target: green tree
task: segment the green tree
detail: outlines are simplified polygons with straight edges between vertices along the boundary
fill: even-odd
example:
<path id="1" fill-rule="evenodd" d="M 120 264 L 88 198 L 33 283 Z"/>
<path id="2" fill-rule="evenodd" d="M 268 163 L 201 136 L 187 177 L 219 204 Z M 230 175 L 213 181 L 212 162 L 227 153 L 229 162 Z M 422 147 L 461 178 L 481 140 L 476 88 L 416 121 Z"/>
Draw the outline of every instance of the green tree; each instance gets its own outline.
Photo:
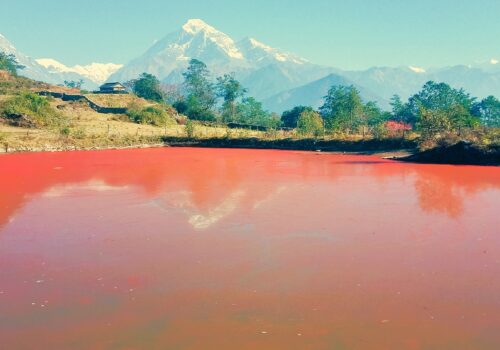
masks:
<path id="1" fill-rule="evenodd" d="M 480 119 L 481 123 L 485 126 L 490 127 L 500 128 L 500 101 L 496 97 L 492 96 L 488 96 L 480 102 L 475 104 L 473 108 L 473 114 L 477 115 Z"/>
<path id="2" fill-rule="evenodd" d="M 300 115 L 297 124 L 297 130 L 300 135 L 305 136 L 313 136 L 317 137 L 323 135 L 324 131 L 324 121 L 319 113 L 312 110 L 304 110 Z"/>
<path id="3" fill-rule="evenodd" d="M 459 131 L 458 132 L 460 136 L 462 129 L 477 126 L 479 123 L 479 118 L 473 116 L 470 110 L 460 104 L 454 104 L 446 110 L 452 128 Z"/>
<path id="4" fill-rule="evenodd" d="M 390 99 L 390 104 L 392 108 L 392 112 L 391 119 L 396 121 L 399 122 L 407 123 L 409 122 L 409 118 L 408 107 L 405 103 L 403 103 L 400 96 L 399 95 L 395 95 Z"/>
<path id="5" fill-rule="evenodd" d="M 298 121 L 301 114 L 306 111 L 310 112 L 314 111 L 312 107 L 301 106 L 297 106 L 290 110 L 283 112 L 281 116 L 281 122 L 284 127 L 291 128 L 296 128 L 297 126 Z"/>
<path id="6" fill-rule="evenodd" d="M 366 126 L 373 134 L 375 130 L 381 130 L 381 126 L 385 125 L 385 124 L 391 117 L 391 113 L 382 111 L 376 102 L 371 101 L 366 103 L 363 107 L 363 136 L 365 133 Z M 380 132 L 377 133 L 380 134 Z"/>
<path id="7" fill-rule="evenodd" d="M 13 54 L 9 54 L 2 52 L 0 52 L 0 70 L 5 70 L 12 74 L 12 75 L 17 76 L 17 71 L 20 69 L 26 68 L 24 66 L 19 64 L 16 58 Z"/>
<path id="8" fill-rule="evenodd" d="M 186 109 L 186 113 L 191 119 L 204 120 L 215 120 L 214 109 L 216 102 L 216 96 L 213 85 L 210 81 L 210 74 L 206 65 L 202 62 L 193 58 L 189 64 L 187 71 L 183 73 L 184 79 L 184 84 Z"/>
<path id="9" fill-rule="evenodd" d="M 350 132 L 354 131 L 362 123 L 363 105 L 359 92 L 354 86 L 332 86 L 325 97 L 323 106 L 319 109 L 325 121 L 326 128 L 331 129 L 337 129 Z"/>
<path id="10" fill-rule="evenodd" d="M 217 96 L 223 99 L 223 103 L 221 111 L 222 116 L 224 121 L 235 121 L 237 118 L 237 107 L 236 103 L 238 99 L 243 97 L 246 94 L 247 90 L 242 86 L 240 82 L 236 80 L 233 74 L 228 74 L 217 78 L 216 90 Z"/>
<path id="11" fill-rule="evenodd" d="M 434 138 L 438 135 L 444 132 L 451 130 L 452 126 L 448 114 L 443 110 L 436 110 L 426 109 L 422 107 L 419 113 L 419 119 L 417 123 L 417 127 L 421 134 L 421 138 L 424 140 L 429 140 Z"/>
<path id="12" fill-rule="evenodd" d="M 256 100 L 252 97 L 246 97 L 237 106 L 238 122 L 244 124 L 269 127 L 276 127 L 279 123 L 279 119 L 271 118 L 271 115 L 266 111 L 262 108 L 262 103 Z"/>
<path id="13" fill-rule="evenodd" d="M 451 88 L 448 84 L 429 81 L 423 87 L 421 91 L 409 98 L 407 108 L 408 115 L 405 121 L 411 124 L 415 124 L 421 116 L 421 110 L 442 111 L 449 111 L 453 106 L 460 105 L 467 110 L 471 111 L 475 98 L 472 97 L 462 89 L 459 90 Z"/>
<path id="14" fill-rule="evenodd" d="M 131 81 L 125 84 L 132 88 L 132 90 L 136 95 L 145 99 L 157 102 L 163 102 L 163 94 L 160 86 L 160 82 L 157 77 L 151 74 L 147 73 L 142 73 L 139 78 Z"/>
<path id="15" fill-rule="evenodd" d="M 76 89 L 81 89 L 82 86 L 84 82 L 83 79 L 81 79 L 77 81 L 73 80 L 68 81 L 66 80 L 64 81 L 64 85 L 69 88 Z"/>

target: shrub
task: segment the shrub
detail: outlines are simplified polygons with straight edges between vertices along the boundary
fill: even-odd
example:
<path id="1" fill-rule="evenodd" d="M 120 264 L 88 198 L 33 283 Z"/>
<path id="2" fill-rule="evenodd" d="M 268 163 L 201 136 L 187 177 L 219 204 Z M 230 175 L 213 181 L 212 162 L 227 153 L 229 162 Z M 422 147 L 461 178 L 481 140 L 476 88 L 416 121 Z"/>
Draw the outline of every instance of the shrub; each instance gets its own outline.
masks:
<path id="1" fill-rule="evenodd" d="M 66 137 L 68 137 L 69 136 L 71 132 L 70 128 L 66 127 L 61 127 L 59 131 L 61 136 Z"/>
<path id="2" fill-rule="evenodd" d="M 387 123 L 379 123 L 374 126 L 372 130 L 373 137 L 377 139 L 381 139 L 385 138 L 389 135 L 389 131 L 387 127 Z"/>
<path id="3" fill-rule="evenodd" d="M 319 114 L 319 113 L 312 111 L 307 110 L 302 112 L 298 120 L 297 125 L 297 129 L 299 134 L 303 136 L 311 136 L 311 135 L 316 137 L 320 136 L 324 134 L 324 127 L 323 120 Z"/>
<path id="4" fill-rule="evenodd" d="M 157 126 L 163 126 L 174 123 L 173 118 L 162 108 L 158 106 L 150 106 L 142 108 L 135 106 L 130 106 L 127 112 L 129 119 L 137 123 L 145 124 L 149 124 Z"/>
<path id="5" fill-rule="evenodd" d="M 11 124 L 19 126 L 36 127 L 57 127 L 67 124 L 63 116 L 55 109 L 51 106 L 46 98 L 33 93 L 28 92 L 13 97 L 5 102 L 1 109 L 2 114 Z"/>
<path id="6" fill-rule="evenodd" d="M 181 115 L 177 115 L 179 116 L 175 116 L 177 117 L 175 118 L 178 125 L 186 125 L 187 121 L 188 120 L 186 116 Z"/>
<path id="7" fill-rule="evenodd" d="M 290 110 L 283 112 L 281 116 L 281 121 L 283 126 L 285 127 L 292 128 L 296 128 L 297 126 L 298 120 L 301 114 L 305 111 L 313 111 L 312 107 L 301 106 L 297 106 Z"/>
<path id="8" fill-rule="evenodd" d="M 188 119 L 185 126 L 186 133 L 188 138 L 193 138 L 195 133 L 195 126 L 194 122 Z"/>
<path id="9" fill-rule="evenodd" d="M 86 134 L 85 129 L 81 128 L 79 128 L 75 130 L 74 129 L 73 134 L 74 138 L 79 139 L 85 139 L 87 135 Z"/>
<path id="10" fill-rule="evenodd" d="M 391 137 L 404 136 L 406 132 L 412 130 L 412 126 L 409 124 L 392 120 L 385 122 L 385 129 L 386 127 L 388 133 Z"/>

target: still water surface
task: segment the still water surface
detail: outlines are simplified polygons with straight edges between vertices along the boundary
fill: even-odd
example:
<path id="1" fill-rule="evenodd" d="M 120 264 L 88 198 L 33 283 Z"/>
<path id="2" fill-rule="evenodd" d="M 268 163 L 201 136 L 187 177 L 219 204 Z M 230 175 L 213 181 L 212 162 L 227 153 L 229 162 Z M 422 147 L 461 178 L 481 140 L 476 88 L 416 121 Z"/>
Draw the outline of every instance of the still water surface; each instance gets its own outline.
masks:
<path id="1" fill-rule="evenodd" d="M 163 149 L 6 155 L 0 157 L 0 349 L 470 349 L 500 349 L 500 168 L 404 164 L 368 156 L 351 156 L 277 151 L 167 148 Z"/>

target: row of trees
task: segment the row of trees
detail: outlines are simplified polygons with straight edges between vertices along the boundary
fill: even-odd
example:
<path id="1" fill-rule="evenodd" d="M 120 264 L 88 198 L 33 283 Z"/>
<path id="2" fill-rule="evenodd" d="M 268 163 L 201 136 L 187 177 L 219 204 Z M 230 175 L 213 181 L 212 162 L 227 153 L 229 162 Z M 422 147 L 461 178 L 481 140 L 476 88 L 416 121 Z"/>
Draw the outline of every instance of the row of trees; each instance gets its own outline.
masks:
<path id="1" fill-rule="evenodd" d="M 410 97 L 407 102 L 403 102 L 399 96 L 394 96 L 391 100 L 392 112 L 382 111 L 375 101 L 364 103 L 358 90 L 353 86 L 332 86 L 324 98 L 324 103 L 313 118 L 314 111 L 311 107 L 299 106 L 283 113 L 281 119 L 282 125 L 292 128 L 296 128 L 310 134 L 319 134 L 321 130 L 351 133 L 364 133 L 369 132 L 376 134 L 386 131 L 418 129 L 424 138 L 430 138 L 439 133 L 453 131 L 460 134 L 464 128 L 471 128 L 481 125 L 488 127 L 500 127 L 500 101 L 492 95 L 479 101 L 461 89 L 457 90 L 444 83 L 437 83 L 430 81 L 424 85 L 421 91 Z M 324 124 L 319 125 L 319 117 Z"/>
<path id="2" fill-rule="evenodd" d="M 423 128 L 429 120 L 435 120 L 436 123 L 441 124 L 443 129 L 454 129 L 459 131 L 464 128 L 476 126 L 480 124 L 489 127 L 500 127 L 500 101 L 492 95 L 482 100 L 473 97 L 462 89 L 455 89 L 444 83 L 438 83 L 430 81 L 423 86 L 421 91 L 410 97 L 406 103 L 402 102 L 399 96 L 394 96 L 391 101 L 393 119 L 404 122 Z"/>
<path id="3" fill-rule="evenodd" d="M 353 86 L 342 86 L 332 86 L 324 98 L 324 102 L 317 113 L 312 107 L 302 106 L 298 106 L 282 114 L 281 121 L 283 126 L 291 128 L 298 128 L 301 133 L 313 134 L 317 135 L 325 131 L 336 131 L 350 133 L 360 133 L 375 132 L 377 127 L 385 123 L 391 119 L 391 113 L 382 111 L 376 102 L 372 102 L 364 103 L 358 90 Z"/>
<path id="4" fill-rule="evenodd" d="M 150 74 L 145 73 L 138 79 L 128 83 L 135 94 L 150 100 L 171 103 L 178 112 L 186 115 L 193 120 L 213 121 L 272 127 L 298 128 L 301 134 L 319 135 L 325 132 L 366 133 L 377 135 L 393 131 L 401 131 L 418 128 L 424 138 L 443 132 L 454 131 L 461 133 L 464 128 L 470 128 L 480 125 L 491 127 L 500 127 L 500 101 L 491 95 L 480 102 L 462 89 L 457 90 L 444 83 L 427 82 L 421 90 L 412 96 L 405 102 L 396 94 L 391 100 L 392 112 L 384 111 L 374 102 L 364 102 L 358 90 L 353 86 L 332 86 L 325 97 L 323 105 L 316 112 L 312 107 L 298 106 L 283 113 L 280 117 L 264 110 L 261 103 L 246 95 L 248 90 L 231 74 L 226 74 L 213 81 L 206 65 L 201 61 L 193 59 L 183 74 L 184 82 L 181 89 L 165 89 L 157 78 Z"/>
<path id="5" fill-rule="evenodd" d="M 134 93 L 141 97 L 158 102 L 166 101 L 171 104 L 178 112 L 187 116 L 192 120 L 213 121 L 271 127 L 277 127 L 280 123 L 278 115 L 271 114 L 264 110 L 261 103 L 252 97 L 246 96 L 247 91 L 233 74 L 225 74 L 212 82 L 210 73 L 206 65 L 200 61 L 193 58 L 183 75 L 184 81 L 180 90 L 174 87 L 162 85 L 156 77 L 145 72 L 137 79 L 126 83 Z"/>
<path id="6" fill-rule="evenodd" d="M 220 121 L 226 123 L 236 123 L 271 127 L 279 125 L 279 116 L 271 114 L 264 110 L 261 103 L 253 98 L 246 96 L 248 90 L 235 78 L 234 74 L 226 74 L 220 77 L 217 77 L 215 83 L 212 82 L 210 73 L 206 65 L 199 60 L 193 59 L 190 63 L 186 72 L 183 73 L 184 81 L 182 88 L 182 92 L 177 100 L 172 104 L 178 111 L 187 115 L 190 119 L 212 121 Z"/>

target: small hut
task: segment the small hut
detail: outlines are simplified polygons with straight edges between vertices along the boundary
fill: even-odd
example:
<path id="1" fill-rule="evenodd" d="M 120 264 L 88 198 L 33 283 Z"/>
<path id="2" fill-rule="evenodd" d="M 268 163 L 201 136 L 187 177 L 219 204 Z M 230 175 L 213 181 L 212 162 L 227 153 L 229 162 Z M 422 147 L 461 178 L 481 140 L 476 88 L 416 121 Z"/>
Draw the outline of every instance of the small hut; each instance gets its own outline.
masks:
<path id="1" fill-rule="evenodd" d="M 101 86 L 100 87 L 100 91 L 98 92 L 105 94 L 114 94 L 127 93 L 126 88 L 125 86 L 118 82 L 113 82 L 109 83 L 106 83 Z"/>

